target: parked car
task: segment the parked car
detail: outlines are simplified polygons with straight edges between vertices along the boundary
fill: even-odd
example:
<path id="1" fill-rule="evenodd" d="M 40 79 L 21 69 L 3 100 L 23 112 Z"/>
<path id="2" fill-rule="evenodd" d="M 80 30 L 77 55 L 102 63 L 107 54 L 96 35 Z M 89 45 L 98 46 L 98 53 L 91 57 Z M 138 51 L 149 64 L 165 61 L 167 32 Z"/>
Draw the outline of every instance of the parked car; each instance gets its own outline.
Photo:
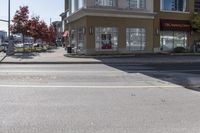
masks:
<path id="1" fill-rule="evenodd" d="M 33 47 L 39 47 L 41 45 L 38 43 L 33 43 Z"/>
<path id="2" fill-rule="evenodd" d="M 4 51 L 4 46 L 0 45 L 0 52 Z"/>
<path id="3" fill-rule="evenodd" d="M 8 43 L 2 43 L 0 47 L 0 51 L 3 50 L 1 51 L 6 52 L 8 48 Z"/>
<path id="4" fill-rule="evenodd" d="M 23 43 L 18 43 L 13 45 L 17 48 L 22 48 L 23 47 Z"/>

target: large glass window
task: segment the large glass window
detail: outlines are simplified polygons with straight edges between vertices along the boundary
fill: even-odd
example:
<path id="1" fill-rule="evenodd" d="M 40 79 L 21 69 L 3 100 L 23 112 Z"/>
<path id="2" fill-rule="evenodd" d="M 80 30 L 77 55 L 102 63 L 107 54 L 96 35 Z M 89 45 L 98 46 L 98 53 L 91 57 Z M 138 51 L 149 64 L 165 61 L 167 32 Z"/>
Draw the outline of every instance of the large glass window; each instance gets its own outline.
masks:
<path id="1" fill-rule="evenodd" d="M 78 52 L 77 51 L 77 30 L 73 29 L 70 31 L 70 38 L 69 39 L 70 45 L 72 48 L 74 53 Z"/>
<path id="2" fill-rule="evenodd" d="M 173 51 L 174 49 L 174 48 L 178 47 L 182 47 L 186 48 L 187 46 L 187 32 L 175 31 L 163 31 L 162 30 L 160 39 L 161 49 L 163 51 Z"/>
<path id="3" fill-rule="evenodd" d="M 84 7 L 84 0 L 78 0 L 78 9 L 80 9 Z"/>
<path id="4" fill-rule="evenodd" d="M 79 28 L 78 31 L 78 46 L 77 50 L 78 52 L 82 52 L 84 48 L 84 28 Z"/>
<path id="5" fill-rule="evenodd" d="M 85 0 L 70 0 L 69 3 L 70 3 L 70 7 L 71 13 L 73 13 L 79 9 L 82 9 L 80 8 L 84 7 Z"/>
<path id="6" fill-rule="evenodd" d="M 146 42 L 146 32 L 144 28 L 127 28 L 126 31 L 126 49 L 131 52 L 132 51 L 141 51 L 145 50 Z"/>
<path id="7" fill-rule="evenodd" d="M 74 13 L 75 11 L 75 0 L 71 0 L 70 3 L 71 3 L 70 7 L 71 5 L 71 13 Z"/>
<path id="8" fill-rule="evenodd" d="M 118 33 L 117 28 L 113 27 L 96 27 L 95 30 L 95 43 L 96 51 L 113 51 L 117 50 L 118 44 Z"/>
<path id="9" fill-rule="evenodd" d="M 128 8 L 135 9 L 141 9 L 145 8 L 145 0 L 127 0 L 128 4 Z"/>
<path id="10" fill-rule="evenodd" d="M 195 12 L 200 12 L 200 0 L 195 0 Z"/>
<path id="11" fill-rule="evenodd" d="M 116 1 L 117 3 L 117 0 L 95 0 L 96 2 L 96 6 L 102 6 L 113 7 L 117 5 Z"/>
<path id="12" fill-rule="evenodd" d="M 189 0 L 161 0 L 161 10 L 168 11 L 175 11 L 186 12 L 187 11 L 188 1 Z"/>

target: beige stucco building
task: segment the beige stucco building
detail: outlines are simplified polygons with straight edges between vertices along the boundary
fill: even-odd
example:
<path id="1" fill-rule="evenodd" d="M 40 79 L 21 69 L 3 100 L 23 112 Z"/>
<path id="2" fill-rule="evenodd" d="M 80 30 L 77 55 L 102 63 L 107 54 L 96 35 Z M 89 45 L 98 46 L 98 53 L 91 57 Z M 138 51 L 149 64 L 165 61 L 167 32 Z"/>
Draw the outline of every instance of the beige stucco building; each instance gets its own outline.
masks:
<path id="1" fill-rule="evenodd" d="M 65 0 L 65 17 L 63 17 L 65 24 L 65 31 L 69 32 L 69 36 L 67 38 L 67 43 L 73 48 L 75 53 L 82 54 L 103 54 L 138 53 L 144 53 L 167 52 L 173 51 L 174 47 L 184 47 L 189 50 L 193 46 L 194 40 L 198 40 L 198 34 L 193 32 L 191 29 L 191 20 L 195 11 L 198 10 L 198 6 L 195 6 L 195 2 L 199 0 Z"/>

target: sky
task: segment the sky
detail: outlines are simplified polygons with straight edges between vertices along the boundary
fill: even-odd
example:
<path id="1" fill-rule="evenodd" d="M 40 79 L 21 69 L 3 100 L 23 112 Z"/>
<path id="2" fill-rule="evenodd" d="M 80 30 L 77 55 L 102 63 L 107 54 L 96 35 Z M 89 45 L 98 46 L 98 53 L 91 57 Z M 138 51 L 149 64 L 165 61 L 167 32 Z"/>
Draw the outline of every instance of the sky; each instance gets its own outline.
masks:
<path id="1" fill-rule="evenodd" d="M 11 0 L 11 21 L 16 11 L 17 10 L 18 10 L 20 6 L 29 6 L 30 17 L 34 15 L 35 16 L 40 16 L 41 20 L 43 20 L 48 24 L 50 24 L 50 19 L 53 21 L 57 21 L 61 20 L 60 16 L 59 16 L 63 11 L 64 13 L 64 0 Z M 0 0 L 0 19 L 6 19 L 7 21 L 8 15 L 8 0 Z M 7 31 L 7 23 L 3 22 L 0 21 L 0 30 L 4 30 Z"/>

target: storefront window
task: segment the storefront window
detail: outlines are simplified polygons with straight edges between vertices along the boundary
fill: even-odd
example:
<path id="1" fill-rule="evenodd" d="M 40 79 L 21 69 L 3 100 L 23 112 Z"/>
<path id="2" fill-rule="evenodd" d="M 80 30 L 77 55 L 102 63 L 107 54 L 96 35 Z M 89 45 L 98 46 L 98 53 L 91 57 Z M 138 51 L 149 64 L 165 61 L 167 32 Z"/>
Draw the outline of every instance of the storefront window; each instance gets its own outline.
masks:
<path id="1" fill-rule="evenodd" d="M 78 52 L 82 52 L 84 48 L 84 28 L 79 28 L 78 31 L 78 46 L 77 50 Z"/>
<path id="2" fill-rule="evenodd" d="M 70 38 L 69 42 L 70 40 L 70 45 L 72 48 L 74 53 L 78 52 L 77 51 L 77 31 L 73 29 L 72 29 L 70 33 Z"/>
<path id="3" fill-rule="evenodd" d="M 95 43 L 96 51 L 113 51 L 117 50 L 118 44 L 118 35 L 117 28 L 113 27 L 96 27 L 95 30 Z"/>
<path id="4" fill-rule="evenodd" d="M 146 32 L 144 28 L 127 28 L 126 31 L 126 46 L 127 50 L 131 52 L 132 51 L 144 51 L 146 44 Z"/>
<path id="5" fill-rule="evenodd" d="M 186 48 L 187 46 L 187 32 L 175 31 L 163 31 L 162 30 L 160 39 L 161 49 L 163 51 L 169 51 L 169 52 L 174 50 L 174 48 L 178 47 L 182 47 Z"/>
<path id="6" fill-rule="evenodd" d="M 175 11 L 186 12 L 187 10 L 188 0 L 161 0 L 161 10 L 166 11 Z"/>

